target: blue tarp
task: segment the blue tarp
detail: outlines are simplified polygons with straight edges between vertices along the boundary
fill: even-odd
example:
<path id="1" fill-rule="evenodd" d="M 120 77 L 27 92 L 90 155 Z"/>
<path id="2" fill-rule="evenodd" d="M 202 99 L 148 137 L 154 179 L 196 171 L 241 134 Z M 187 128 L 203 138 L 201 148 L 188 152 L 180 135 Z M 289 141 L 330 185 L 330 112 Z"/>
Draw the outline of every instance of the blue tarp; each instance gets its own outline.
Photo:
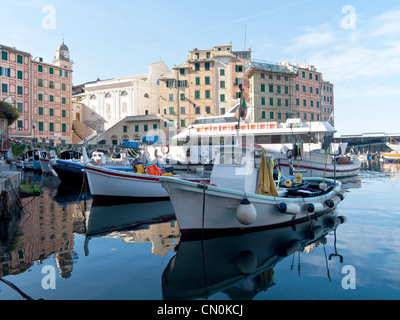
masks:
<path id="1" fill-rule="evenodd" d="M 161 139 L 157 136 L 146 136 L 142 138 L 142 143 L 152 144 L 157 142 L 161 142 Z"/>
<path id="2" fill-rule="evenodd" d="M 122 147 L 138 148 L 139 148 L 139 143 L 135 141 L 123 141 L 122 143 Z"/>

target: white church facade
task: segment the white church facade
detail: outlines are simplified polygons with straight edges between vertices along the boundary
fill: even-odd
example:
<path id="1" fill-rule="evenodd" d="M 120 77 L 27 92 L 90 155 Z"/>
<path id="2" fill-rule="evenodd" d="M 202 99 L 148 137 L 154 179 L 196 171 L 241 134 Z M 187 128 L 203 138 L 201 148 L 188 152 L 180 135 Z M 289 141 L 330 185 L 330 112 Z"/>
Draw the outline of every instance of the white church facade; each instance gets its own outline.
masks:
<path id="1" fill-rule="evenodd" d="M 89 82 L 74 86 L 74 90 L 73 99 L 74 105 L 80 105 L 78 114 L 75 110 L 74 119 L 79 121 L 101 134 L 109 129 L 128 116 L 159 114 L 159 101 L 160 97 L 159 86 L 159 78 L 171 73 L 170 69 L 166 66 L 164 62 L 160 61 L 149 65 L 149 74 L 140 75 L 117 78 L 106 80 L 100 80 Z"/>

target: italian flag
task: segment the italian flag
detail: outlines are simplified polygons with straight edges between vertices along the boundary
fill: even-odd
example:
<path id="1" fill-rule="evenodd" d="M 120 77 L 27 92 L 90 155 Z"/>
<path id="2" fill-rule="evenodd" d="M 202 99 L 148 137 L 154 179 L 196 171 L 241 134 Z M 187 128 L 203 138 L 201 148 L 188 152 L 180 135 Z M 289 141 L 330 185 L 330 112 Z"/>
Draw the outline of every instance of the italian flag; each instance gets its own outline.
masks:
<path id="1" fill-rule="evenodd" d="M 240 117 L 243 119 L 241 120 L 245 120 L 247 115 L 247 106 L 246 101 L 247 100 L 243 99 L 243 102 L 240 109 Z"/>

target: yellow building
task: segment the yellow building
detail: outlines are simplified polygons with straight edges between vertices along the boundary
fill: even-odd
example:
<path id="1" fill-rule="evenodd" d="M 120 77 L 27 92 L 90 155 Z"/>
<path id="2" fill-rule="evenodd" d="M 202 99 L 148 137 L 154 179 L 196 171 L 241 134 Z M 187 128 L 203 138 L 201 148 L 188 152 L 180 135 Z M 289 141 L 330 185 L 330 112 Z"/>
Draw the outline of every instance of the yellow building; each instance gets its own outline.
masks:
<path id="1" fill-rule="evenodd" d="M 208 116 L 222 115 L 235 105 L 240 97 L 239 84 L 245 85 L 245 65 L 251 60 L 251 50 L 243 51 L 232 51 L 232 44 L 221 46 L 216 46 L 211 49 L 205 50 L 194 49 L 189 52 L 188 60 L 182 64 L 174 67 L 171 74 L 160 78 L 160 113 L 177 121 L 178 127 L 178 131 L 188 126 L 195 119 L 203 115 Z M 245 97 L 248 90 L 245 88 Z"/>

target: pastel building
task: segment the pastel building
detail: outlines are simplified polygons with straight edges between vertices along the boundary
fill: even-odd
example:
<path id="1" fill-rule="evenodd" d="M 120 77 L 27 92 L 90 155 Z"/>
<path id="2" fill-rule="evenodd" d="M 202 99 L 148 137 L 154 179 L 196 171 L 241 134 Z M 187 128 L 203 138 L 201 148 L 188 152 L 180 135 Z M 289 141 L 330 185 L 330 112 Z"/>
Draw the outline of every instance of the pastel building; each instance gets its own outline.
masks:
<path id="1" fill-rule="evenodd" d="M 160 78 L 160 110 L 162 115 L 168 116 L 176 121 L 178 125 L 178 131 L 187 127 L 194 119 L 203 115 L 209 116 L 222 115 L 235 105 L 240 97 L 239 83 L 245 85 L 245 66 L 251 57 L 251 50 L 243 51 L 232 51 L 232 44 L 221 46 L 216 46 L 210 49 L 202 50 L 195 48 L 189 52 L 188 60 L 181 64 L 174 67 L 172 73 Z"/>
<path id="2" fill-rule="evenodd" d="M 102 80 L 98 79 L 97 80 L 75 85 L 73 89 L 73 96 L 74 116 L 73 121 L 78 121 L 85 125 L 91 129 L 96 131 L 96 135 L 102 134 L 114 126 L 128 116 L 147 115 L 155 114 L 159 113 L 159 101 L 160 97 L 159 86 L 159 80 L 163 75 L 167 75 L 171 72 L 164 62 L 160 61 L 149 65 L 150 72 L 147 74 Z"/>
<path id="3" fill-rule="evenodd" d="M 302 121 L 322 121 L 321 112 L 321 92 L 322 74 L 313 66 L 304 64 L 298 66 L 298 74 L 295 80 L 294 84 L 295 86 L 294 91 L 295 105 L 296 117 L 302 119 Z"/>
<path id="4" fill-rule="evenodd" d="M 10 99 L 20 115 L 19 119 L 11 128 L 10 133 L 11 137 L 33 139 L 39 142 L 48 143 L 72 143 L 70 110 L 72 89 L 72 67 L 73 63 L 70 59 L 70 53 L 68 48 L 63 42 L 58 48 L 55 60 L 51 63 L 44 62 L 40 57 L 32 59 L 31 54 L 13 48 L 0 45 L 1 51 L 0 69 L 2 90 L 1 97 Z"/>
<path id="5" fill-rule="evenodd" d="M 282 122 L 294 115 L 294 85 L 297 75 L 297 67 L 289 65 L 283 65 L 273 64 L 262 61 L 253 60 L 246 65 L 246 76 L 249 80 L 249 96 L 248 101 L 253 107 L 252 121 L 257 122 L 275 121 Z"/>
<path id="6" fill-rule="evenodd" d="M 252 118 L 255 122 L 273 121 L 284 122 L 289 118 L 299 118 L 303 121 L 328 121 L 328 120 L 334 109 L 332 84 L 328 81 L 324 81 L 322 73 L 318 72 L 315 67 L 305 63 L 301 65 L 285 62 L 274 64 L 256 60 L 253 60 L 246 65 L 246 78 L 249 82 L 249 96 L 248 101 L 254 106 Z"/>
<path id="7" fill-rule="evenodd" d="M 32 66 L 31 55 L 26 52 L 15 49 L 17 48 L 0 45 L 0 80 L 1 86 L 0 99 L 8 101 L 18 110 L 20 117 L 10 128 L 10 135 L 20 137 L 33 137 L 33 119 L 31 111 L 31 103 L 32 81 L 31 82 Z"/>
<path id="8" fill-rule="evenodd" d="M 321 85 L 322 85 L 321 89 L 322 93 L 322 115 L 323 121 L 327 121 L 334 125 L 334 99 L 333 84 L 328 81 L 323 81 Z"/>

